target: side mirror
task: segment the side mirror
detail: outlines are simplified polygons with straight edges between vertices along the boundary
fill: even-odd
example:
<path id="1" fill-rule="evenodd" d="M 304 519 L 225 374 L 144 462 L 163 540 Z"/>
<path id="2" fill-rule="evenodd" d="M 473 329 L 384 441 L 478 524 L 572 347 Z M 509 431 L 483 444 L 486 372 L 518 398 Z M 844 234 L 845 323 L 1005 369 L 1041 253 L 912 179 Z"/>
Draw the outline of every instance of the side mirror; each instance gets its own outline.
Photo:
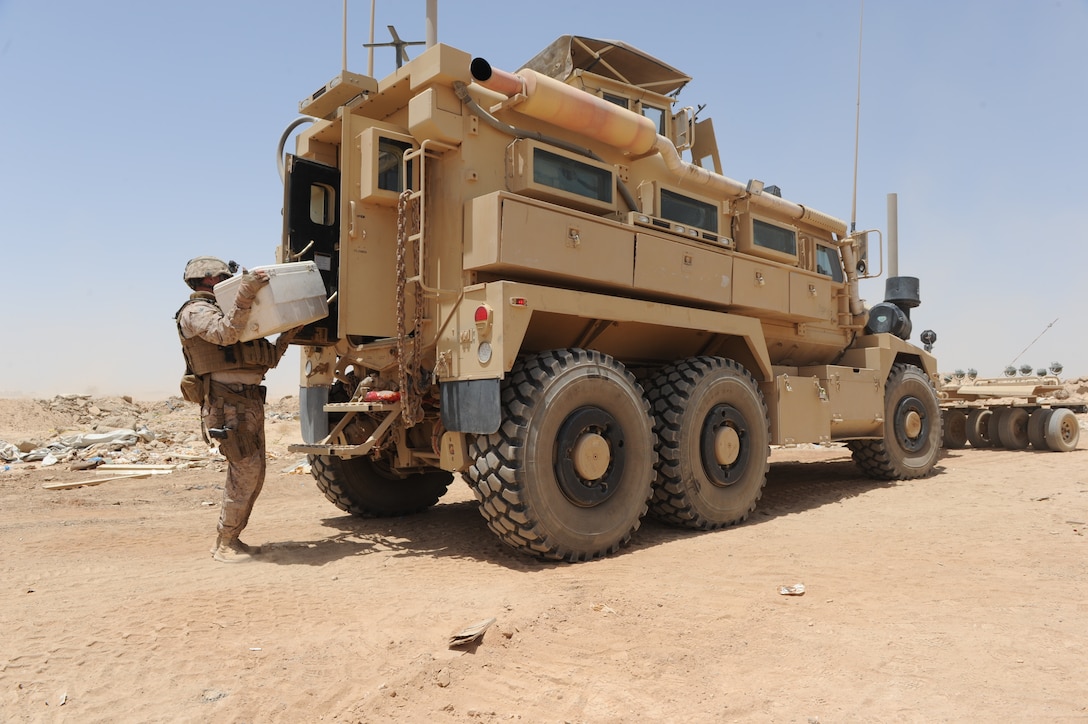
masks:
<path id="1" fill-rule="evenodd" d="M 853 233 L 851 236 L 855 247 L 855 255 L 856 259 L 855 268 L 859 279 L 877 278 L 883 274 L 883 249 L 882 236 L 880 230 L 867 230 Z M 870 235 L 876 235 L 875 242 L 880 252 L 880 266 L 873 272 L 870 256 Z"/>

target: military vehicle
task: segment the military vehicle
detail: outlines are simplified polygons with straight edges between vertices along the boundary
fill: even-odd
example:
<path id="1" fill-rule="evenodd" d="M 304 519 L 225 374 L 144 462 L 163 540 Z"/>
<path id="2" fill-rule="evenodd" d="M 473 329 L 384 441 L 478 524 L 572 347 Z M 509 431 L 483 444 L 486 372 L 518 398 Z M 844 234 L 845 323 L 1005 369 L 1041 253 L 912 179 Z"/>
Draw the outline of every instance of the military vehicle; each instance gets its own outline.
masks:
<path id="1" fill-rule="evenodd" d="M 382 80 L 345 70 L 302 102 L 295 151 L 285 159 L 285 230 L 279 262 L 315 261 L 331 298 L 330 315 L 302 330 L 300 401 L 304 443 L 291 449 L 308 454 L 318 486 L 340 509 L 361 516 L 397 516 L 435 505 L 456 475 L 467 478 L 489 527 L 506 545 L 545 559 L 581 561 L 615 552 L 632 537 L 646 512 L 678 526 L 712 530 L 745 520 L 762 495 L 771 445 L 846 441 L 860 470 L 878 479 L 909 479 L 931 474 L 943 437 L 933 356 L 910 343 L 910 309 L 919 303 L 917 278 L 888 278 L 889 299 L 866 310 L 857 281 L 869 275 L 869 244 L 880 232 L 849 233 L 845 221 L 786 199 L 773 185 L 724 177 L 711 121 L 674 104 L 691 77 L 627 43 L 564 35 L 513 73 L 447 45 L 435 44 Z"/>
<path id="2" fill-rule="evenodd" d="M 1048 369 L 1042 368 L 1035 370 L 1029 365 L 1007 368 L 1005 377 L 979 378 L 975 369 L 943 375 L 939 395 L 941 400 L 943 424 L 943 447 L 950 449 L 962 449 L 969 444 L 976 448 L 1002 448 L 1016 450 L 1031 448 L 1037 451 L 1069 452 L 1077 448 L 1081 429 L 1075 414 L 1088 412 L 1088 404 L 1061 400 L 1059 396 L 1066 390 L 1058 376 L 1062 368 L 1057 362 Z"/>

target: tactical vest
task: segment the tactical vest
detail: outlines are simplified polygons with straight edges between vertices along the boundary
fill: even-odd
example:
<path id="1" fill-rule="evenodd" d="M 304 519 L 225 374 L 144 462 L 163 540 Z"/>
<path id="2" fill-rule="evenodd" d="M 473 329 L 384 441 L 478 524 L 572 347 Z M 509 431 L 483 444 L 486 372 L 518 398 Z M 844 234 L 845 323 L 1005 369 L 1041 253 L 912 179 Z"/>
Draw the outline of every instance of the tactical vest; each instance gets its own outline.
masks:
<path id="1" fill-rule="evenodd" d="M 187 306 L 197 301 L 203 300 L 215 304 L 215 300 L 210 294 L 197 292 L 179 309 L 175 316 L 176 323 L 188 373 L 198 375 L 231 370 L 252 370 L 264 373 L 278 362 L 275 346 L 263 338 L 246 342 L 240 342 L 230 345 L 219 345 L 205 340 L 198 336 L 186 338 L 181 328 L 180 316 Z"/>

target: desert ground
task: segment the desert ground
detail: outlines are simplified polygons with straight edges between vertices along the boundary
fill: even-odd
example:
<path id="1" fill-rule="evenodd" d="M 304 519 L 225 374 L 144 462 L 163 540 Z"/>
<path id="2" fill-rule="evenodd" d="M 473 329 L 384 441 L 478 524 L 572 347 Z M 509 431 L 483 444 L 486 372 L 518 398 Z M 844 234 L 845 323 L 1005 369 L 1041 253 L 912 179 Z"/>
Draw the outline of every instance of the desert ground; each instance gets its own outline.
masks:
<path id="1" fill-rule="evenodd" d="M 0 441 L 29 448 L 66 434 L 145 426 L 155 437 L 101 455 L 117 463 L 179 465 L 171 472 L 60 490 L 42 485 L 104 479 L 98 470 L 72 470 L 74 458 L 0 463 L 0 718 L 4 722 L 633 722 L 783 722 L 1088 721 L 1088 433 L 1070 453 L 973 449 L 946 451 L 932 478 L 885 484 L 862 477 L 842 446 L 775 449 L 764 497 L 748 523 L 711 534 L 679 530 L 647 518 L 627 549 L 602 561 L 571 565 L 536 561 L 506 548 L 487 529 L 467 486 L 456 480 L 438 506 L 412 517 L 377 520 L 354 519 L 327 502 L 286 446 L 297 439 L 297 400 L 287 397 L 268 406 L 269 474 L 244 538 L 267 549 L 256 562 L 226 566 L 211 559 L 224 464 L 200 441 L 198 410 L 176 398 L 152 402 L 68 395 L 51 400 L 0 400 Z M 475 644 L 450 648 L 450 635 L 492 617 L 496 621 Z M 780 588 L 801 583 L 804 595 L 782 595 Z"/>

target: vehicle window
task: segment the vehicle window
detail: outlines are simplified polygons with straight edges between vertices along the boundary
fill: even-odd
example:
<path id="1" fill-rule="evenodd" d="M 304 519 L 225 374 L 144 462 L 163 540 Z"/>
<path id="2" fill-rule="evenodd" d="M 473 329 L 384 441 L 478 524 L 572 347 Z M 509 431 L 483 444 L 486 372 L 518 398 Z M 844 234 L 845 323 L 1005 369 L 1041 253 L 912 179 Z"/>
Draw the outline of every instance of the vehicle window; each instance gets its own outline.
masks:
<path id="1" fill-rule="evenodd" d="M 845 279 L 839 255 L 835 249 L 821 245 L 817 245 L 816 258 L 816 269 L 817 273 L 827 276 L 837 282 L 841 282 Z"/>

